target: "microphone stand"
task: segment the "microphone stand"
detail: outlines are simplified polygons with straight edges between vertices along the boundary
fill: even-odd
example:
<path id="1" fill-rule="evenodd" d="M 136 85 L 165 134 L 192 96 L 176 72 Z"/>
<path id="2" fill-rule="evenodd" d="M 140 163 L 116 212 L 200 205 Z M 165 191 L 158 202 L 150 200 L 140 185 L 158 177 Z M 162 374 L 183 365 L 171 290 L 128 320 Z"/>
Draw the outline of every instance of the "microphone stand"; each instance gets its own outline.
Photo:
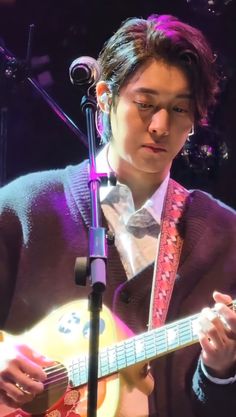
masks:
<path id="1" fill-rule="evenodd" d="M 101 227 L 101 209 L 99 201 L 99 190 L 101 182 L 110 180 L 114 185 L 114 178 L 110 178 L 105 174 L 98 174 L 96 171 L 95 146 L 95 122 L 96 102 L 94 98 L 87 93 L 82 99 L 81 104 L 82 110 L 86 117 L 87 130 L 88 134 L 89 154 L 89 180 L 88 184 L 90 189 L 91 205 L 91 226 L 89 230 L 89 259 L 84 264 L 84 258 L 76 258 L 75 271 L 76 283 L 79 285 L 85 285 L 85 278 L 89 272 L 92 286 L 92 291 L 89 297 L 90 323 L 89 348 L 88 381 L 88 402 L 87 417 L 96 417 L 97 413 L 97 397 L 99 365 L 98 361 L 99 353 L 99 336 L 100 314 L 102 307 L 102 295 L 106 285 L 106 271 L 107 249 L 107 243 L 109 243 L 109 238 L 106 234 L 105 228 Z M 89 269 L 87 266 L 89 260 Z"/>

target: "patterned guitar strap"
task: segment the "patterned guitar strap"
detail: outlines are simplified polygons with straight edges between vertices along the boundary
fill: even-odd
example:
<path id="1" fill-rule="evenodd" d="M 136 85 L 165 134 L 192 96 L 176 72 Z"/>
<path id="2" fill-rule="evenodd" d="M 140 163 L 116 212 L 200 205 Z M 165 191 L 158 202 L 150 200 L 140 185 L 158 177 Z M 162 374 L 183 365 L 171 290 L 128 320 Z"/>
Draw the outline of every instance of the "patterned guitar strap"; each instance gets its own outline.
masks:
<path id="1" fill-rule="evenodd" d="M 182 216 L 183 212 L 189 193 L 186 189 L 170 178 L 168 186 L 162 214 L 160 236 L 160 243 L 154 270 L 149 317 L 149 330 L 163 325 L 165 322 L 172 293 L 180 258 L 183 240 L 178 231 L 178 224 Z"/>

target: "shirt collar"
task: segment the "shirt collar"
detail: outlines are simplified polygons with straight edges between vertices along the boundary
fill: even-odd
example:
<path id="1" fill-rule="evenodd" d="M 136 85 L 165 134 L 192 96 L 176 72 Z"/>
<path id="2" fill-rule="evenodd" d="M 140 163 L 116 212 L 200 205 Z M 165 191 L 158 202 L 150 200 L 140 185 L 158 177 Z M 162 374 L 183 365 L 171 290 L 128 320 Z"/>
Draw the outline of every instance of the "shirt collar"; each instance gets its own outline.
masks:
<path id="1" fill-rule="evenodd" d="M 109 185 L 100 187 L 100 200 L 102 204 L 110 201 L 114 202 L 114 201 L 118 202 L 122 201 L 122 215 L 124 223 L 127 224 L 132 216 L 143 215 L 147 210 L 158 225 L 161 223 L 161 216 L 165 197 L 168 185 L 169 179 L 169 172 L 165 179 L 154 193 L 143 205 L 140 209 L 136 210 L 134 204 L 132 194 L 129 188 L 124 184 L 117 182 L 116 186 L 111 186 Z M 109 144 L 106 144 L 96 157 L 96 164 L 97 172 L 109 174 L 111 171 L 108 161 L 107 157 Z"/>

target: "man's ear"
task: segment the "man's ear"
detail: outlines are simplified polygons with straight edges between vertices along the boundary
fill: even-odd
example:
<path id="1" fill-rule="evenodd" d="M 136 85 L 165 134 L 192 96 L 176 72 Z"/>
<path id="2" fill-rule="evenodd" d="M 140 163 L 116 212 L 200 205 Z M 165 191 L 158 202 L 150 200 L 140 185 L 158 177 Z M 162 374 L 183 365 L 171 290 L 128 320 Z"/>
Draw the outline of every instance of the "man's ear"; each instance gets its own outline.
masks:
<path id="1" fill-rule="evenodd" d="M 99 81 L 96 86 L 96 90 L 97 102 L 99 107 L 103 112 L 108 113 L 110 112 L 110 110 L 112 102 L 112 95 L 109 87 L 105 81 Z"/>

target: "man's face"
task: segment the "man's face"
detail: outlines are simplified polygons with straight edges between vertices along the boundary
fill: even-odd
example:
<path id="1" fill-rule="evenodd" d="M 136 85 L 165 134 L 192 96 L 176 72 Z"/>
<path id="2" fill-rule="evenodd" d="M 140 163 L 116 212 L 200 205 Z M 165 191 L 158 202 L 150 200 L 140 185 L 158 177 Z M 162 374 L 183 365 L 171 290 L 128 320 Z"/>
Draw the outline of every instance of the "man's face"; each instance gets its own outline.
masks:
<path id="1" fill-rule="evenodd" d="M 152 60 L 141 67 L 121 90 L 114 107 L 112 107 L 110 116 L 112 133 L 111 146 L 111 152 L 113 163 L 116 167 L 122 168 L 122 164 L 129 168 L 145 172 L 166 175 L 174 158 L 182 148 L 187 138 L 193 124 L 193 103 L 190 86 L 187 78 L 183 71 L 175 66 L 169 65 L 161 61 Z"/>

